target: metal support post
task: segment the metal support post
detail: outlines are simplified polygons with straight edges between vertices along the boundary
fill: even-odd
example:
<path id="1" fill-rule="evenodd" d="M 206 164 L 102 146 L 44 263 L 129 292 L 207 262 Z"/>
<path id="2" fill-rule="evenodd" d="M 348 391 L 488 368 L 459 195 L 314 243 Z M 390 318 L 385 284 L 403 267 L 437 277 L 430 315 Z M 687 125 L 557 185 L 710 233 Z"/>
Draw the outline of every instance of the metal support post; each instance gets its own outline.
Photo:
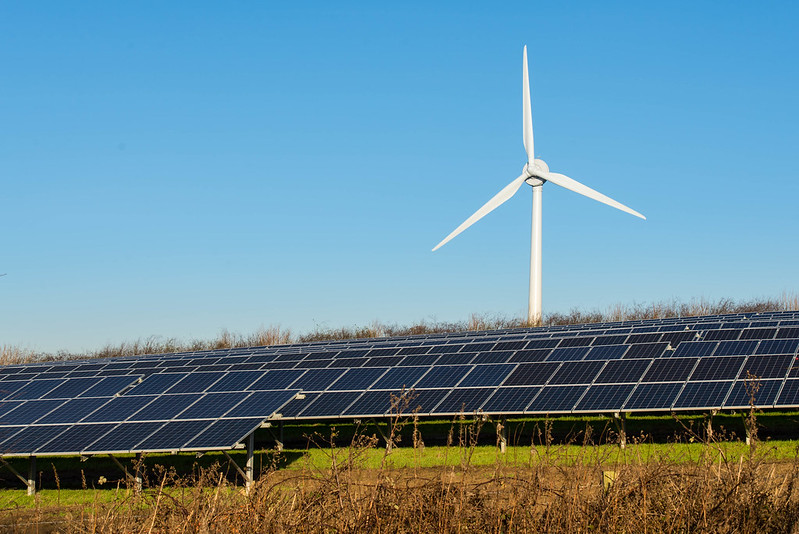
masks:
<path id="1" fill-rule="evenodd" d="M 279 435 L 277 443 L 277 449 L 278 453 L 283 451 L 284 437 L 284 424 L 282 420 L 278 422 L 278 435 Z"/>
<path id="2" fill-rule="evenodd" d="M 27 496 L 33 496 L 36 492 L 36 456 L 30 456 L 29 470 L 27 480 Z"/>
<path id="3" fill-rule="evenodd" d="M 143 457 L 141 452 L 136 453 L 135 471 L 134 478 L 134 490 L 137 492 L 141 492 L 143 483 L 141 472 Z"/>
<path id="4" fill-rule="evenodd" d="M 247 437 L 246 450 L 246 463 L 245 470 L 246 474 L 245 481 L 245 488 L 248 494 L 251 491 L 254 480 L 254 431 Z"/>
<path id="5" fill-rule="evenodd" d="M 501 454 L 505 454 L 507 445 L 507 420 L 503 417 L 500 422 L 497 426 L 498 442 Z"/>
<path id="6" fill-rule="evenodd" d="M 619 434 L 619 445 L 621 449 L 625 449 L 627 441 L 626 430 L 626 413 L 622 412 L 620 413 L 615 413 L 614 416 L 618 422 Z"/>

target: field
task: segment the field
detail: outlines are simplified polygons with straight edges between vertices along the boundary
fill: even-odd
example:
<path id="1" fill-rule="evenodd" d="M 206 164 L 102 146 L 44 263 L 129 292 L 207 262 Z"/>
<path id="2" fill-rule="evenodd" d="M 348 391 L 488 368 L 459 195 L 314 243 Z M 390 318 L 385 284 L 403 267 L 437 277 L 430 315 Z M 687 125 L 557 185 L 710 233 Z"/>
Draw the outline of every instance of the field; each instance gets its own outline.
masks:
<path id="1" fill-rule="evenodd" d="M 538 418 L 494 422 L 474 413 L 449 421 L 427 421 L 399 414 L 390 420 L 291 424 L 282 429 L 260 430 L 256 435 L 256 479 L 248 491 L 236 466 L 244 466 L 244 452 L 168 455 L 118 456 L 121 467 L 109 456 L 85 458 L 37 458 L 37 494 L 29 497 L 9 467 L 26 474 L 28 458 L 4 458 L 0 467 L 0 532 L 276 532 L 493 532 L 799 532 L 799 413 L 743 413 L 630 416 L 623 427 L 613 416 Z M 465 323 L 421 323 L 408 327 L 380 325 L 319 331 L 297 336 L 275 326 L 244 336 L 223 332 L 214 340 L 185 342 L 155 339 L 120 344 L 84 354 L 49 354 L 0 346 L 0 364 L 60 359 L 90 358 L 318 340 L 526 326 L 522 321 L 474 316 Z M 545 318 L 550 324 L 797 309 L 799 296 L 738 303 L 729 301 L 617 306 L 605 312 L 558 314 Z"/>
<path id="2" fill-rule="evenodd" d="M 708 437 L 704 417 L 644 417 L 628 420 L 627 446 L 621 449 L 612 419 L 545 419 L 510 421 L 506 453 L 499 452 L 496 423 L 477 417 L 428 422 L 399 418 L 384 424 L 307 425 L 287 430 L 286 443 L 306 442 L 306 448 L 260 449 L 255 461 L 260 474 L 248 494 L 233 465 L 222 454 L 148 456 L 138 466 L 144 485 L 138 492 L 133 482 L 136 458 L 119 458 L 130 469 L 127 478 L 108 458 L 39 458 L 41 492 L 30 498 L 4 471 L 0 501 L 0 530 L 14 532 L 593 532 L 790 532 L 799 522 L 799 448 L 795 441 L 768 439 L 768 435 L 791 432 L 798 414 L 760 414 L 760 421 L 747 414 L 714 418 L 715 433 Z M 746 444 L 732 427 L 756 424 L 751 445 Z M 662 428 L 658 439 L 644 433 L 643 428 Z M 243 452 L 230 454 L 239 465 L 243 464 Z M 16 459 L 12 463 L 22 471 L 27 459 Z"/>

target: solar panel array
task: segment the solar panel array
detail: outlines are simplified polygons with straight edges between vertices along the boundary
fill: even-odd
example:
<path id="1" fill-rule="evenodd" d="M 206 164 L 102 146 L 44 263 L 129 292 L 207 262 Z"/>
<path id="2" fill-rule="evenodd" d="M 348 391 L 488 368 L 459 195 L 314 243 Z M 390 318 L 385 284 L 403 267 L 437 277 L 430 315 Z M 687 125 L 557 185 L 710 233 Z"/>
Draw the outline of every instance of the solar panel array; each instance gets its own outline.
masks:
<path id="1" fill-rule="evenodd" d="M 747 408 L 751 397 L 746 386 L 748 373 L 760 379 L 754 403 L 762 408 L 799 406 L 799 312 L 775 312 L 574 325 L 553 327 L 337 341 L 0 367 L 0 455 L 88 454 L 157 451 L 195 451 L 232 448 L 267 419 L 306 420 L 386 416 L 390 411 L 391 395 L 413 387 L 412 405 L 420 415 L 447 416 L 478 411 L 502 415 L 672 411 Z"/>

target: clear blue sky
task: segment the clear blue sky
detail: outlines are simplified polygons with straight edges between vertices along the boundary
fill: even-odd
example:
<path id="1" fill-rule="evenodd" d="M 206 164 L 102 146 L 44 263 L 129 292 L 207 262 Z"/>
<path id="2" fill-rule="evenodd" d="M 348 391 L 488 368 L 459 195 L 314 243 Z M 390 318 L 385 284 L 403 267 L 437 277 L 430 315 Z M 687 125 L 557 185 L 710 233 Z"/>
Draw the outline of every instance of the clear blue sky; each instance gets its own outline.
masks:
<path id="1" fill-rule="evenodd" d="M 420 320 L 464 320 L 472 313 L 526 314 L 531 199 L 528 188 L 434 254 L 430 249 L 519 173 L 525 161 L 521 128 L 521 60 L 523 44 L 529 46 L 536 152 L 552 167 L 646 214 L 645 222 L 550 184 L 544 188 L 544 312 L 667 299 L 776 296 L 799 288 L 799 200 L 798 3 L 684 2 L 352 3 L 341 9 L 324 2 L 147 3 L 89 2 L 7 2 L 0 4 L 0 274 L 0 343 L 40 350 L 82 350 L 153 335 L 186 339 L 214 337 L 223 327 L 240 333 L 275 324 L 295 331 L 383 322 L 405 324 Z"/>

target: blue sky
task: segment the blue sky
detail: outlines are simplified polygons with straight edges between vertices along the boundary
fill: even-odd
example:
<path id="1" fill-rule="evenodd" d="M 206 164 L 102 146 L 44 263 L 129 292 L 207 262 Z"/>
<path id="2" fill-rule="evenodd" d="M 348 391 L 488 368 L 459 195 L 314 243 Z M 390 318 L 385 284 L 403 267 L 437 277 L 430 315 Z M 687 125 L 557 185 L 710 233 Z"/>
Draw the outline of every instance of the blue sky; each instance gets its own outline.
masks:
<path id="1" fill-rule="evenodd" d="M 472 312 L 519 316 L 526 314 L 531 199 L 528 188 L 434 254 L 430 249 L 519 173 L 525 161 L 521 131 L 521 60 L 523 44 L 529 48 L 536 151 L 550 166 L 646 214 L 645 222 L 550 184 L 544 188 L 544 313 L 668 299 L 777 296 L 797 290 L 799 213 L 797 66 L 799 8 L 796 3 L 690 2 L 657 3 L 574 2 L 349 4 L 256 2 L 210 3 L 7 2 L 0 5 L 0 274 L 0 343 L 39 350 L 82 350 L 153 335 L 186 339 L 214 337 L 223 327 L 240 333 L 275 324 L 299 333 L 319 327 L 466 319 Z"/>

